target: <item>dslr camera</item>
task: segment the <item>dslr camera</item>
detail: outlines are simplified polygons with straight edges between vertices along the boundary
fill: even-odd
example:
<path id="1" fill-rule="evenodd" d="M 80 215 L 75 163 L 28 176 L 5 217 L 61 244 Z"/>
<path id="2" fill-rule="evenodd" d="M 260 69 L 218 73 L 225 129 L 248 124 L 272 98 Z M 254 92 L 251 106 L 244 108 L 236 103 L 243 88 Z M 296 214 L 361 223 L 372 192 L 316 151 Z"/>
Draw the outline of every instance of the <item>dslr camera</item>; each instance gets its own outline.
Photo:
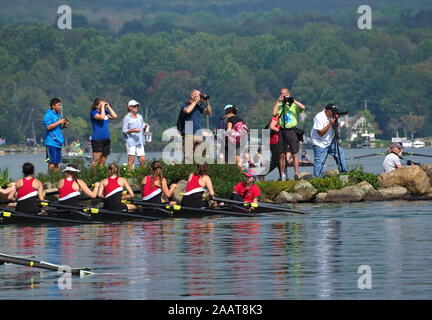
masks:
<path id="1" fill-rule="evenodd" d="M 285 104 L 286 104 L 290 105 L 294 103 L 294 98 L 292 97 L 284 96 L 283 99 L 282 103 Z"/>
<path id="2" fill-rule="evenodd" d="M 341 116 L 343 115 L 347 115 L 348 113 L 348 111 L 340 111 L 336 106 L 332 104 L 328 104 L 325 109 L 328 110 L 332 111 L 333 115 L 334 118 L 337 115 Z"/>
<path id="3" fill-rule="evenodd" d="M 203 100 L 207 100 L 211 97 L 209 95 L 202 93 L 200 93 L 200 98 Z"/>

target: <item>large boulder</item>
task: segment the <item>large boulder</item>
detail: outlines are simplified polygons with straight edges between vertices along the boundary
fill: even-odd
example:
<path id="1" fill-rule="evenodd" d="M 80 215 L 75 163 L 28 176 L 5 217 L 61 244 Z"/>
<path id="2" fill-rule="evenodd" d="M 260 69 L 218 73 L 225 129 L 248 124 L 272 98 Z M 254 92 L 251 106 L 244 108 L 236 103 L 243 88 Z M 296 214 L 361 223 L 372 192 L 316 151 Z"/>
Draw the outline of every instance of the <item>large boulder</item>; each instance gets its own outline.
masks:
<path id="1" fill-rule="evenodd" d="M 325 201 L 326 199 L 327 193 L 318 193 L 315 198 L 315 202 L 320 203 L 327 202 Z"/>
<path id="2" fill-rule="evenodd" d="M 363 201 L 382 201 L 384 200 L 384 196 L 383 195 L 380 191 L 373 189 L 368 191 L 367 191 L 364 197 L 363 196 Z M 398 186 L 397 188 L 399 188 Z"/>
<path id="3" fill-rule="evenodd" d="M 317 191 L 313 185 L 306 181 L 298 181 L 294 187 L 294 192 L 302 197 L 302 201 L 309 201 L 313 199 L 317 193 Z"/>
<path id="4" fill-rule="evenodd" d="M 429 181 L 430 181 L 432 187 L 432 164 L 421 164 L 420 167 L 427 175 L 429 177 Z"/>
<path id="5" fill-rule="evenodd" d="M 365 189 L 362 188 L 356 185 L 352 185 L 354 186 L 348 186 L 343 188 L 339 190 L 330 190 L 327 192 L 327 196 L 325 198 L 325 202 L 333 202 L 337 203 L 344 202 L 356 202 L 361 201 L 366 193 Z"/>
<path id="6" fill-rule="evenodd" d="M 276 195 L 275 202 L 278 203 L 294 203 L 302 201 L 302 196 L 296 193 L 290 193 L 286 191 L 282 191 L 277 197 Z"/>
<path id="7" fill-rule="evenodd" d="M 381 194 L 383 200 L 399 199 L 403 197 L 408 194 L 408 190 L 406 188 L 398 186 L 394 187 L 384 188 L 382 188 L 377 191 Z"/>
<path id="8" fill-rule="evenodd" d="M 431 184 L 429 178 L 426 173 L 418 166 L 413 165 L 408 167 L 399 169 L 393 170 L 387 173 L 384 173 L 378 176 L 378 182 L 380 186 L 385 188 L 399 186 L 406 188 L 410 193 L 415 194 L 425 194 L 431 191 Z"/>
<path id="9" fill-rule="evenodd" d="M 185 180 L 181 180 L 177 183 L 177 187 L 174 190 L 172 197 L 177 203 L 180 203 L 183 197 L 184 191 L 185 193 L 187 181 Z"/>

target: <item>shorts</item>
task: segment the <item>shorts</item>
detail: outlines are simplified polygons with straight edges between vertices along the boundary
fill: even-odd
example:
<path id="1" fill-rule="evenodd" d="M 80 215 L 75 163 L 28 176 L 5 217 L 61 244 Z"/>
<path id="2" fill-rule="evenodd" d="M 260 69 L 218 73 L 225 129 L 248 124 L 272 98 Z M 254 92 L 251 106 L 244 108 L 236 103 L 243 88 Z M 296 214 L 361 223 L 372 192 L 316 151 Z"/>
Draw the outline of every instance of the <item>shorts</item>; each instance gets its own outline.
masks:
<path id="1" fill-rule="evenodd" d="M 137 156 L 144 156 L 145 154 L 144 146 L 142 143 L 141 145 L 129 146 L 126 145 L 127 153 L 128 155 Z"/>
<path id="2" fill-rule="evenodd" d="M 102 153 L 103 156 L 108 156 L 110 153 L 110 139 L 102 139 L 100 140 L 92 140 L 91 142 L 93 153 Z"/>
<path id="3" fill-rule="evenodd" d="M 50 146 L 46 146 L 46 150 L 47 162 L 51 164 L 57 164 L 61 163 L 62 155 L 62 149 L 57 147 Z"/>
<path id="4" fill-rule="evenodd" d="M 280 128 L 282 129 L 279 132 L 278 142 L 281 148 L 281 152 L 290 152 L 294 154 L 298 153 L 300 145 L 297 134 L 295 130 L 295 128 L 284 129 Z"/>

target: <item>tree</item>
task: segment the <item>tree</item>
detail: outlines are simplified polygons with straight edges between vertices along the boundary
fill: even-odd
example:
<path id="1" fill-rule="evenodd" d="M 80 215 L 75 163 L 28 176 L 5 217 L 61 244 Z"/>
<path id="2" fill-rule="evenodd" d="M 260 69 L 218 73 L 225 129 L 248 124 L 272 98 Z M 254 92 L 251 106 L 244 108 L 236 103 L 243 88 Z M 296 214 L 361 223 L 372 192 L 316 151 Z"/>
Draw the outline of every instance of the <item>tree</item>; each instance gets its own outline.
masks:
<path id="1" fill-rule="evenodd" d="M 419 131 L 423 129 L 426 120 L 426 116 L 418 115 L 413 114 L 415 113 L 410 112 L 409 114 L 401 117 L 401 120 L 403 124 L 405 129 L 411 134 L 411 140 L 414 140 L 414 134 Z"/>

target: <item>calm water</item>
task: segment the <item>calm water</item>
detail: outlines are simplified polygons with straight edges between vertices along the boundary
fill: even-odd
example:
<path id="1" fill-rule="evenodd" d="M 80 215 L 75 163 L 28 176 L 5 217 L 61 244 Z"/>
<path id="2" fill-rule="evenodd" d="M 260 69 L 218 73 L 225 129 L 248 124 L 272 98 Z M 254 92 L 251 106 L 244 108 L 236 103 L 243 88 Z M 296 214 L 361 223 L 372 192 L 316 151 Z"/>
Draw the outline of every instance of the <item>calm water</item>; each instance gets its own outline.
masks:
<path id="1" fill-rule="evenodd" d="M 58 275 L 52 272 L 11 265 L 0 266 L 0 299 L 270 299 L 430 299 L 432 295 L 432 224 L 430 202 L 392 202 L 343 204 L 296 204 L 295 209 L 309 212 L 307 216 L 280 214 L 269 214 L 254 218 L 232 217 L 169 220 L 153 222 L 139 221 L 103 225 L 58 227 L 49 225 L 33 227 L 0 226 L 0 252 L 18 255 L 35 255 L 41 260 L 78 267 L 84 266 L 94 268 L 95 275 L 82 278 L 74 277 L 71 290 L 60 290 L 57 285 Z M 372 271 L 372 290 L 358 290 L 357 281 L 361 275 L 357 272 L 359 265 L 369 265 Z M 351 150 L 362 154 L 371 153 L 375 150 Z M 418 153 L 429 153 L 431 149 L 418 149 Z"/>

